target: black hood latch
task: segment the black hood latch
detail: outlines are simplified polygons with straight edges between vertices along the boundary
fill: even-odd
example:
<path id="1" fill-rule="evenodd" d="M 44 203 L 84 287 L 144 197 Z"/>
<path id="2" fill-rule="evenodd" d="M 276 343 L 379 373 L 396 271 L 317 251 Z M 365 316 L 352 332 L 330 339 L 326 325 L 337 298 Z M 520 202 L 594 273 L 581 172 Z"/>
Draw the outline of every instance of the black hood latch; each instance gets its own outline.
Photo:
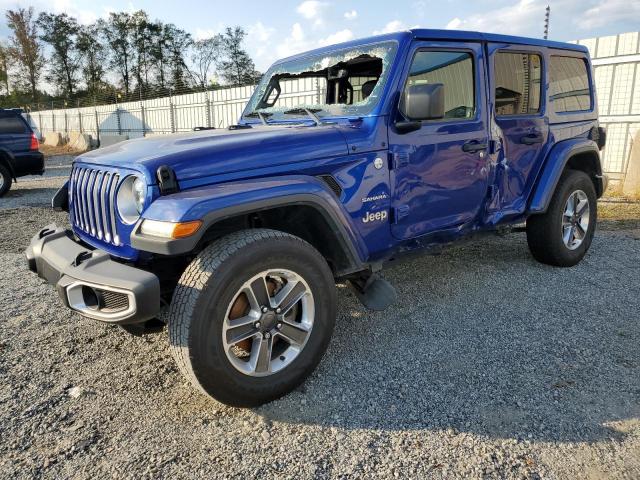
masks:
<path id="1" fill-rule="evenodd" d="M 159 185 L 160 192 L 162 195 L 166 195 L 176 193 L 180 191 L 177 179 L 174 171 L 170 167 L 165 165 L 166 166 L 160 166 L 157 170 L 157 177 Z"/>

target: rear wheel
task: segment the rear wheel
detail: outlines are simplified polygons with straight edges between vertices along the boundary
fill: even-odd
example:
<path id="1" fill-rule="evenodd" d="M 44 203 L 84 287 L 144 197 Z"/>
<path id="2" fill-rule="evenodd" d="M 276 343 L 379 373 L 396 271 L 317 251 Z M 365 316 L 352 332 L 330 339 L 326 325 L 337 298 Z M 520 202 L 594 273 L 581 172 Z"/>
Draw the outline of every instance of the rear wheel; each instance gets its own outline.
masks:
<path id="1" fill-rule="evenodd" d="M 594 186 L 588 175 L 581 171 L 567 170 L 563 174 L 558 184 L 546 213 L 541 215 L 534 215 L 527 220 L 527 238 L 530 249 L 534 257 L 540 262 L 551 265 L 565 267 L 573 266 L 580 262 L 590 247 L 594 235 L 597 218 L 597 200 Z"/>
<path id="2" fill-rule="evenodd" d="M 174 295 L 169 316 L 169 337 L 173 354 L 183 374 L 195 385 L 209 395 L 226 404 L 241 407 L 257 406 L 286 394 L 303 381 L 317 365 L 327 347 L 335 323 L 336 295 L 332 273 L 324 259 L 311 245 L 296 237 L 277 231 L 262 229 L 237 232 L 217 241 L 204 250 L 189 266 L 182 276 Z"/>
<path id="3" fill-rule="evenodd" d="M 0 164 L 0 197 L 4 196 L 8 192 L 11 187 L 12 179 L 9 171 L 4 165 Z"/>

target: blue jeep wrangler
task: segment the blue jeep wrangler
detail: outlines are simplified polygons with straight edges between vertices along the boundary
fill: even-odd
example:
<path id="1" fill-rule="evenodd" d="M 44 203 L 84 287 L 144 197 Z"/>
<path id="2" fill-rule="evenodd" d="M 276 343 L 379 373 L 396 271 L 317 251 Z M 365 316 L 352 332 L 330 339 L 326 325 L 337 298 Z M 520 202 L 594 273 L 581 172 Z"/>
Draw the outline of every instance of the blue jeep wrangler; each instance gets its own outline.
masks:
<path id="1" fill-rule="evenodd" d="M 39 150 L 39 142 L 27 121 L 22 116 L 22 110 L 16 109 L 0 109 L 0 197 L 4 196 L 10 189 L 12 184 L 18 177 L 35 174 L 41 176 L 44 172 L 44 156 Z"/>
<path id="2" fill-rule="evenodd" d="M 394 300 L 395 290 L 380 275 L 380 270 L 412 252 L 429 250 L 481 232 L 501 232 L 524 225 L 532 255 L 541 262 L 562 267 L 576 265 L 588 251 L 595 231 L 597 202 L 607 186 L 598 155 L 605 139 L 599 126 L 590 61 L 584 46 L 508 36 L 453 31 L 413 30 L 331 46 L 279 61 L 264 75 L 237 124 L 228 128 L 130 141 L 81 155 L 75 160 L 68 184 L 53 198 L 54 207 L 69 209 L 71 231 L 49 224 L 34 237 L 26 254 L 30 268 L 56 287 L 65 305 L 89 318 L 122 325 L 144 323 L 156 318 L 165 305 L 170 347 L 183 374 L 206 394 L 233 406 L 256 406 L 290 392 L 316 367 L 331 337 L 336 315 L 336 282 L 348 283 L 367 308 L 383 309 Z"/>

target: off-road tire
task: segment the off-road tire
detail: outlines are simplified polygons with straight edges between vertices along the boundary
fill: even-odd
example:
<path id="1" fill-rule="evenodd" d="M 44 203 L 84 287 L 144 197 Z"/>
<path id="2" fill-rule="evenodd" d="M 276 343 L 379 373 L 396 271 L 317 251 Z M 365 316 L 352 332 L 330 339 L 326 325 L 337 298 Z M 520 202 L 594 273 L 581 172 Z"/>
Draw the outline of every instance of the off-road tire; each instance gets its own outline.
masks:
<path id="1" fill-rule="evenodd" d="M 581 171 L 567 170 L 561 176 L 546 213 L 532 216 L 527 220 L 526 229 L 528 244 L 531 252 L 535 259 L 542 263 L 554 266 L 565 267 L 574 266 L 582 260 L 591 245 L 595 230 L 597 218 L 597 198 L 593 182 L 587 174 Z M 574 250 L 569 249 L 562 240 L 562 220 L 565 206 L 570 195 L 577 190 L 581 190 L 587 195 L 590 210 L 589 223 L 585 238 L 580 245 Z"/>
<path id="2" fill-rule="evenodd" d="M 12 179 L 11 175 L 9 171 L 5 166 L 0 163 L 0 197 L 2 197 L 10 190 L 12 183 Z"/>
<path id="3" fill-rule="evenodd" d="M 238 407 L 255 407 L 278 398 L 294 389 L 315 369 L 325 352 L 334 328 L 336 312 L 336 291 L 333 275 L 325 260 L 318 251 L 302 239 L 282 232 L 266 229 L 251 229 L 233 233 L 218 240 L 203 250 L 190 264 L 180 278 L 171 303 L 168 321 L 170 348 L 181 373 L 195 386 L 208 395 L 228 405 Z M 227 310 L 241 285 L 257 273 L 273 268 L 291 269 L 304 278 L 313 293 L 315 316 L 310 335 L 303 349 L 293 361 L 281 371 L 262 377 L 248 376 L 237 370 L 229 361 L 223 347 L 222 327 Z"/>

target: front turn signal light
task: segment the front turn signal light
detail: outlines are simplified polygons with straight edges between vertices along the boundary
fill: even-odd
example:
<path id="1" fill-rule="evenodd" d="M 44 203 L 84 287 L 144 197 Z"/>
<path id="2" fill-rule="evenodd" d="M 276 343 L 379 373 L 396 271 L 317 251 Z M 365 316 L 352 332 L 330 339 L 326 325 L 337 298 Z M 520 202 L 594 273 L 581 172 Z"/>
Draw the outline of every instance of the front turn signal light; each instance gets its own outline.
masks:
<path id="1" fill-rule="evenodd" d="M 178 239 L 189 237 L 197 232 L 200 228 L 202 224 L 202 220 L 197 220 L 185 222 L 168 222 L 145 219 L 140 227 L 140 231 L 143 235 L 163 238 Z"/>

